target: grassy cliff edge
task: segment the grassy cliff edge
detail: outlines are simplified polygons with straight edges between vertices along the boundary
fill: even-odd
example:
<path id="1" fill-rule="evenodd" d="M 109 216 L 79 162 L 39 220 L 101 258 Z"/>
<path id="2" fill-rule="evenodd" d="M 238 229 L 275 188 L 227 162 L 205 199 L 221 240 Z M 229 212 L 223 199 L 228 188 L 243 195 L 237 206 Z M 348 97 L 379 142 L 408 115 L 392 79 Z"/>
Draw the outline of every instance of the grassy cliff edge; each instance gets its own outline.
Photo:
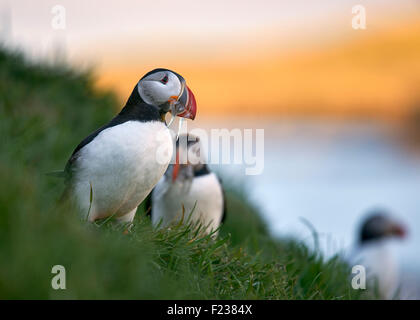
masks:
<path id="1" fill-rule="evenodd" d="M 82 223 L 68 207 L 57 207 L 56 202 L 63 189 L 62 181 L 45 176 L 46 172 L 63 168 L 72 150 L 83 137 L 110 119 L 117 110 L 117 100 L 112 93 L 96 91 L 91 73 L 76 71 L 66 66 L 29 62 L 20 53 L 11 53 L 0 48 L 0 135 L 1 139 L 0 168 L 0 280 L 0 299 L 252 299 L 348 299 L 357 297 L 350 287 L 346 266 L 337 258 L 326 260 L 317 252 L 311 252 L 304 244 L 292 239 L 274 239 L 269 233 L 256 207 L 249 201 L 246 193 L 233 187 L 227 189 L 228 215 L 217 240 L 199 237 L 190 226 L 176 226 L 170 230 L 154 230 L 140 208 L 131 233 L 123 234 L 122 229 L 111 224 L 99 225 Z M 51 289 L 52 269 L 53 265 L 63 265 L 66 269 L 66 290 Z"/>

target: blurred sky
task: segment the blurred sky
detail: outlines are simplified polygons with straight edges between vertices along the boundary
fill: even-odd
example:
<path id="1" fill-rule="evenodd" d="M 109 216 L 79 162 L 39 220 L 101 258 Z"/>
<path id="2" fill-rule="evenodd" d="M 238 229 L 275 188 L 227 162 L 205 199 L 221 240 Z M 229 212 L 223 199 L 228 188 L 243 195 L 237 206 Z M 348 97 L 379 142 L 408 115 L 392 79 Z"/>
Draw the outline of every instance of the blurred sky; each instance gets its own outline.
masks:
<path id="1" fill-rule="evenodd" d="M 416 0 L 346 0 L 294 1 L 220 0 L 206 1 L 186 0 L 170 1 L 122 0 L 118 1 L 80 0 L 0 0 L 0 39 L 9 46 L 22 48 L 28 56 L 46 59 L 61 58 L 81 68 L 93 67 L 101 88 L 113 88 L 121 98 L 121 107 L 142 75 L 153 68 L 166 67 L 182 74 L 197 98 L 198 107 L 197 120 L 190 126 L 230 127 L 264 127 L 266 136 L 265 172 L 251 181 L 253 196 L 257 196 L 272 230 L 280 235 L 303 227 L 297 217 L 306 217 L 323 234 L 333 234 L 335 241 L 349 245 L 355 223 L 370 206 L 377 204 L 401 214 L 413 233 L 405 252 L 404 261 L 419 271 L 418 247 L 420 230 L 418 190 L 420 173 L 417 159 L 413 159 L 392 144 L 392 139 L 375 127 L 379 119 L 394 120 L 409 116 L 414 106 L 420 107 L 420 1 Z M 322 116 L 351 118 L 372 118 L 362 126 L 350 124 L 351 128 L 335 129 L 339 121 L 328 119 L 333 124 L 288 123 L 287 116 Z M 352 7 L 357 4 L 365 5 L 367 13 L 367 30 L 352 30 Z M 66 30 L 53 30 L 51 9 L 58 3 L 66 8 Z M 283 136 L 282 131 L 293 128 L 290 134 Z"/>
<path id="2" fill-rule="evenodd" d="M 11 45 L 22 47 L 33 56 L 50 58 L 55 53 L 82 67 L 95 66 L 100 86 L 114 88 L 124 101 L 142 74 L 155 67 L 165 67 L 176 70 L 184 76 L 197 97 L 201 115 L 225 113 L 265 115 L 270 114 L 315 114 L 319 113 L 392 117 L 404 116 L 415 100 L 420 79 L 420 3 L 415 0 L 380 0 L 358 1 L 341 0 L 305 1 L 221 1 L 202 2 L 190 0 L 168 1 L 139 1 L 123 0 L 115 2 L 46 0 L 42 1 L 0 0 L 0 36 Z M 356 4 L 363 4 L 367 11 L 367 30 L 356 30 L 351 29 L 352 7 Z M 66 8 L 66 30 L 55 30 L 51 27 L 52 7 L 58 3 Z"/>

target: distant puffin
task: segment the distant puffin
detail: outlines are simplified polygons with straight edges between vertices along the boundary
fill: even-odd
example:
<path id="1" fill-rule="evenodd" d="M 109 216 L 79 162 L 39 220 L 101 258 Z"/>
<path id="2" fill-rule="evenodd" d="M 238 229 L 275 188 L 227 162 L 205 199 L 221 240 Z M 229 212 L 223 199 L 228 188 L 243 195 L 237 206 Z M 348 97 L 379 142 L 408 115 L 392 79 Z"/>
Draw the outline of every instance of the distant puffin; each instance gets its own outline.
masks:
<path id="1" fill-rule="evenodd" d="M 153 225 L 159 225 L 162 227 L 166 227 L 172 223 L 178 223 L 182 217 L 184 210 L 184 223 L 188 218 L 191 223 L 200 223 L 205 230 L 205 233 L 209 233 L 217 229 L 224 220 L 226 215 L 226 206 L 224 192 L 222 185 L 216 174 L 210 171 L 206 164 L 200 162 L 200 145 L 199 138 L 190 134 L 186 135 L 181 135 L 177 143 L 175 164 L 170 164 L 164 175 L 153 190 L 146 205 L 150 212 Z M 213 234 L 216 236 L 217 232 Z"/>
<path id="2" fill-rule="evenodd" d="M 395 256 L 391 247 L 392 240 L 396 238 L 403 238 L 405 235 L 405 229 L 401 224 L 390 218 L 388 214 L 382 211 L 375 211 L 368 215 L 361 225 L 358 242 L 349 259 L 352 265 L 361 265 L 365 267 L 366 271 L 366 290 L 376 290 L 381 299 L 392 299 L 396 297 L 400 284 L 399 267 Z"/>
<path id="3" fill-rule="evenodd" d="M 183 77 L 171 70 L 159 68 L 151 71 L 144 75 L 138 82 L 121 112 L 108 123 L 85 138 L 76 148 L 68 161 L 64 171 L 66 186 L 64 196 L 69 196 L 77 203 L 82 215 L 89 221 L 110 217 L 123 222 L 131 222 L 139 204 L 143 201 L 165 172 L 172 156 L 173 150 L 173 142 L 171 134 L 165 122 L 165 116 L 168 111 L 173 115 L 194 120 L 196 113 L 196 103 L 194 95 L 187 86 Z"/>

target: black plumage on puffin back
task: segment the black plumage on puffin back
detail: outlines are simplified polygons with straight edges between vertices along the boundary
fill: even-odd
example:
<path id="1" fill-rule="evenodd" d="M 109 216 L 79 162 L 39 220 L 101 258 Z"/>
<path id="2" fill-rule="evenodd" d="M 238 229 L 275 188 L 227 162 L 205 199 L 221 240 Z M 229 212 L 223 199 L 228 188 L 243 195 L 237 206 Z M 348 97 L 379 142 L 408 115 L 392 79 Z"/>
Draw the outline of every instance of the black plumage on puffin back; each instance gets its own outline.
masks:
<path id="1" fill-rule="evenodd" d="M 134 88 L 124 108 L 107 124 L 96 130 L 87 137 L 76 147 L 67 163 L 64 171 L 67 185 L 64 195 L 73 198 L 78 205 L 82 214 L 86 216 L 89 221 L 114 216 L 118 221 L 131 222 L 138 206 L 148 194 L 164 173 L 169 163 L 172 152 L 172 138 L 164 120 L 165 114 L 170 111 L 175 116 L 194 119 L 196 111 L 196 104 L 194 96 L 182 77 L 173 71 L 166 69 L 155 69 L 143 76 Z M 167 148 L 167 159 L 157 159 L 157 149 Z"/>

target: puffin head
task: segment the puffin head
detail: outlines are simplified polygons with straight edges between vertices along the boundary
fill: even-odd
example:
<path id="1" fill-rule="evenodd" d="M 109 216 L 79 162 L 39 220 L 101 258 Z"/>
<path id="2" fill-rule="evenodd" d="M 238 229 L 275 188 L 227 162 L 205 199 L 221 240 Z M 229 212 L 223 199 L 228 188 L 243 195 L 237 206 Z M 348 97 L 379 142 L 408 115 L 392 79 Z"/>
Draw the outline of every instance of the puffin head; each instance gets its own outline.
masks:
<path id="1" fill-rule="evenodd" d="M 194 135 L 190 134 L 182 134 L 177 141 L 176 144 L 175 163 L 170 165 L 166 173 L 167 177 L 173 183 L 179 180 L 181 181 L 190 180 L 194 177 L 194 172 L 201 169 L 204 165 L 201 160 L 200 141 L 198 137 Z"/>
<path id="2" fill-rule="evenodd" d="M 363 244 L 373 240 L 378 240 L 394 238 L 404 238 L 406 233 L 405 227 L 400 223 L 391 218 L 386 212 L 380 211 L 374 211 L 362 222 L 360 232 L 359 240 L 361 244 Z"/>
<path id="3" fill-rule="evenodd" d="M 196 101 L 194 95 L 187 85 L 185 80 L 182 76 L 175 72 L 167 69 L 159 68 L 151 71 L 144 75 L 139 81 L 137 85 L 138 94 L 145 103 L 158 107 L 163 117 L 167 112 L 171 112 L 173 116 L 177 116 L 194 120 L 196 113 Z"/>

